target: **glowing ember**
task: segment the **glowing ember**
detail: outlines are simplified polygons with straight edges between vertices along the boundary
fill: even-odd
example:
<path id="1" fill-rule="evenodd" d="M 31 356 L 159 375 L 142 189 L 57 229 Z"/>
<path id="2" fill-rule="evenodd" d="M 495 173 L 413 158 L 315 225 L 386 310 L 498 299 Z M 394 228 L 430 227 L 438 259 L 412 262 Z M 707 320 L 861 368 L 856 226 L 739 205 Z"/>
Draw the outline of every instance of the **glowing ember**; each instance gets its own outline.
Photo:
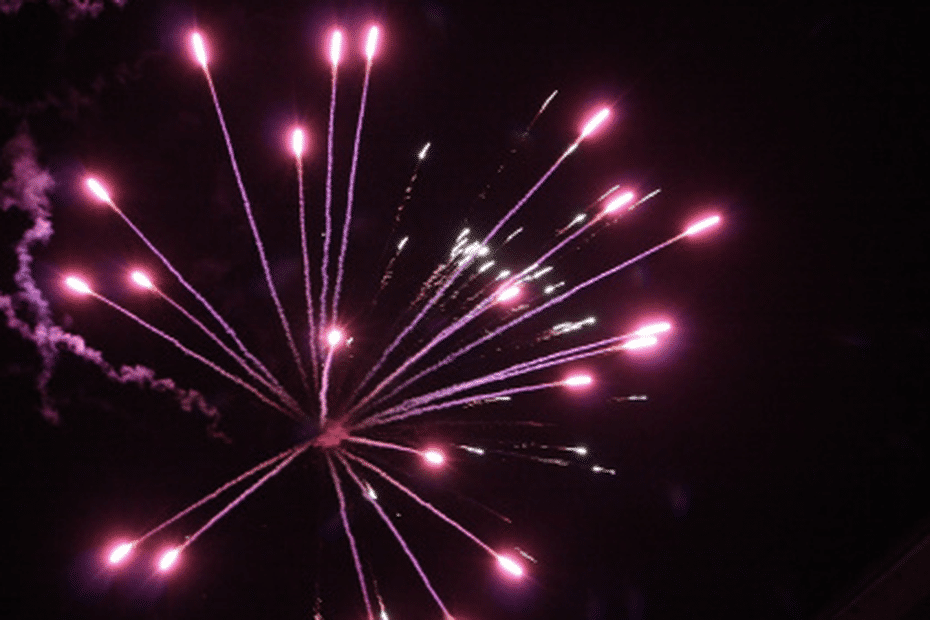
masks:
<path id="1" fill-rule="evenodd" d="M 649 348 L 654 346 L 658 343 L 658 339 L 654 335 L 643 336 L 632 339 L 621 345 L 621 348 L 627 350 L 637 350 Z"/>
<path id="2" fill-rule="evenodd" d="M 154 285 L 148 276 L 144 272 L 136 270 L 131 273 L 131 280 L 137 285 L 143 288 L 150 290 L 154 288 Z"/>
<path id="3" fill-rule="evenodd" d="M 602 212 L 606 214 L 615 211 L 621 207 L 632 202 L 634 198 L 634 194 L 629 191 L 623 193 L 609 202 Z"/>
<path id="4" fill-rule="evenodd" d="M 368 61 L 371 62 L 377 49 L 377 46 L 379 38 L 379 28 L 376 26 L 372 26 L 369 30 L 366 38 L 365 51 L 365 55 Z"/>
<path id="5" fill-rule="evenodd" d="M 74 291 L 81 294 L 88 294 L 92 293 L 92 290 L 86 282 L 75 276 L 70 276 L 65 279 L 65 284 Z"/>
<path id="6" fill-rule="evenodd" d="M 293 130 L 292 134 L 291 145 L 292 151 L 297 158 L 299 158 L 303 155 L 305 147 L 305 132 L 301 129 L 298 128 Z"/>
<path id="7" fill-rule="evenodd" d="M 705 230 L 715 226 L 721 221 L 721 217 L 718 215 L 714 215 L 701 220 L 691 225 L 684 231 L 683 235 L 688 236 L 694 235 Z"/>
<path id="8" fill-rule="evenodd" d="M 163 553 L 158 562 L 158 569 L 162 572 L 166 572 L 175 566 L 181 550 L 180 548 L 173 548 Z"/>
<path id="9" fill-rule="evenodd" d="M 342 331 L 334 328 L 328 331 L 326 337 L 327 342 L 330 347 L 335 347 L 341 343 L 344 339 L 344 335 Z"/>
<path id="10" fill-rule="evenodd" d="M 198 32 L 191 33 L 191 42 L 197 62 L 205 69 L 207 66 L 207 56 L 204 41 L 202 35 Z"/>
<path id="11" fill-rule="evenodd" d="M 132 542 L 123 542 L 114 547 L 108 557 L 108 561 L 112 565 L 120 564 L 130 553 L 134 546 Z"/>
<path id="12" fill-rule="evenodd" d="M 332 65 L 334 66 L 338 65 L 340 60 L 343 36 L 342 32 L 340 30 L 336 30 L 331 34 L 330 49 L 330 60 Z"/>
<path id="13" fill-rule="evenodd" d="M 563 381 L 563 385 L 570 387 L 582 387 L 590 385 L 593 383 L 593 376 L 586 374 L 579 374 L 577 375 L 573 375 L 567 378 Z"/>
<path id="14" fill-rule="evenodd" d="M 603 108 L 598 112 L 589 120 L 585 124 L 581 132 L 580 137 L 583 139 L 587 137 L 597 129 L 610 115 L 610 110 L 607 108 Z"/>
<path id="15" fill-rule="evenodd" d="M 671 324 L 664 321 L 646 325 L 633 332 L 638 336 L 644 337 L 653 335 L 671 330 Z"/>
<path id="16" fill-rule="evenodd" d="M 423 457 L 426 462 L 432 466 L 436 467 L 440 466 L 444 463 L 445 459 L 444 454 L 440 450 L 433 448 L 423 451 Z"/>
<path id="17" fill-rule="evenodd" d="M 497 560 L 499 567 L 509 576 L 513 578 L 521 578 L 524 574 L 524 570 L 521 564 L 511 557 L 506 555 L 498 555 Z"/>
<path id="18" fill-rule="evenodd" d="M 85 184 L 88 189 L 99 199 L 104 202 L 108 203 L 112 202 L 110 195 L 100 182 L 96 179 L 91 177 L 86 179 Z"/>

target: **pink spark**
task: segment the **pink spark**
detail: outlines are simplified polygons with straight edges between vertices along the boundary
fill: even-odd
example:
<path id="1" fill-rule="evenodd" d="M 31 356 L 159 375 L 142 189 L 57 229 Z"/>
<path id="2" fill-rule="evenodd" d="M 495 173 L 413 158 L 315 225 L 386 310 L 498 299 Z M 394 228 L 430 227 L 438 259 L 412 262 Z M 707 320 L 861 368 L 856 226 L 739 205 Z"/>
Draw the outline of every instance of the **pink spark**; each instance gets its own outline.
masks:
<path id="1" fill-rule="evenodd" d="M 97 179 L 92 177 L 88 177 L 85 182 L 86 187 L 100 200 L 107 203 L 112 203 L 111 197 L 107 191 Z"/>
<path id="2" fill-rule="evenodd" d="M 632 191 L 627 191 L 610 201 L 604 209 L 602 213 L 608 214 L 633 201 L 634 195 Z"/>
<path id="3" fill-rule="evenodd" d="M 591 375 L 583 374 L 571 375 L 563 381 L 562 384 L 568 387 L 582 387 L 590 385 L 593 383 L 593 378 Z"/>
<path id="4" fill-rule="evenodd" d="M 203 38 L 199 32 L 196 31 L 191 34 L 191 44 L 197 61 L 205 70 L 207 67 L 207 55 Z"/>
<path id="5" fill-rule="evenodd" d="M 645 337 L 668 331 L 670 331 L 672 327 L 670 323 L 665 321 L 645 325 L 634 332 L 634 334 L 640 337 Z"/>
<path id="6" fill-rule="evenodd" d="M 600 110 L 586 122 L 581 132 L 579 140 L 587 137 L 599 127 L 610 115 L 610 110 L 605 107 Z"/>
<path id="7" fill-rule="evenodd" d="M 437 467 L 441 466 L 444 463 L 445 459 L 444 453 L 435 448 L 430 448 L 422 453 L 423 458 L 430 466 Z"/>
<path id="8" fill-rule="evenodd" d="M 326 335 L 326 340 L 330 347 L 335 347 L 340 344 L 343 340 L 344 336 L 343 332 L 339 329 L 333 328 L 328 331 Z"/>
<path id="9" fill-rule="evenodd" d="M 143 288 L 150 290 L 154 289 L 154 285 L 150 278 L 142 271 L 136 270 L 131 273 L 131 280 L 137 285 Z"/>
<path id="10" fill-rule="evenodd" d="M 521 578 L 524 574 L 524 569 L 522 565 L 510 556 L 506 555 L 497 555 L 498 566 L 512 578 Z"/>
<path id="11" fill-rule="evenodd" d="M 630 340 L 619 347 L 626 350 L 636 350 L 648 348 L 654 346 L 658 343 L 658 339 L 653 335 L 646 336 L 640 336 Z"/>
<path id="12" fill-rule="evenodd" d="M 112 565 L 120 564 L 131 552 L 134 546 L 133 542 L 123 542 L 113 547 L 113 548 L 108 556 L 108 562 Z"/>
<path id="13" fill-rule="evenodd" d="M 504 303 L 515 300 L 519 296 L 522 291 L 519 285 L 513 285 L 502 287 L 497 294 L 497 301 L 500 303 Z"/>
<path id="14" fill-rule="evenodd" d="M 365 55 L 368 62 L 371 62 L 376 51 L 379 38 L 379 30 L 378 26 L 372 26 L 369 30 L 366 40 L 365 49 Z"/>
<path id="15" fill-rule="evenodd" d="M 169 570 L 175 565 L 181 551 L 181 548 L 176 547 L 164 552 L 161 556 L 158 562 L 158 567 L 160 571 L 165 572 Z"/>
<path id="16" fill-rule="evenodd" d="M 343 35 L 339 29 L 333 31 L 330 41 L 330 57 L 331 63 L 334 67 L 338 65 L 340 60 Z"/>
<path id="17" fill-rule="evenodd" d="M 85 281 L 75 276 L 68 276 L 65 280 L 65 284 L 74 291 L 81 294 L 89 294 L 93 291 Z"/>
<path id="18" fill-rule="evenodd" d="M 721 221 L 721 217 L 718 215 L 714 215 L 703 219 L 687 227 L 686 229 L 682 234 L 685 236 L 689 236 L 694 235 L 707 229 L 716 226 Z"/>
<path id="19" fill-rule="evenodd" d="M 299 128 L 295 128 L 292 133 L 291 140 L 291 145 L 292 151 L 297 158 L 301 158 L 304 152 L 305 146 L 305 134 L 303 130 Z"/>

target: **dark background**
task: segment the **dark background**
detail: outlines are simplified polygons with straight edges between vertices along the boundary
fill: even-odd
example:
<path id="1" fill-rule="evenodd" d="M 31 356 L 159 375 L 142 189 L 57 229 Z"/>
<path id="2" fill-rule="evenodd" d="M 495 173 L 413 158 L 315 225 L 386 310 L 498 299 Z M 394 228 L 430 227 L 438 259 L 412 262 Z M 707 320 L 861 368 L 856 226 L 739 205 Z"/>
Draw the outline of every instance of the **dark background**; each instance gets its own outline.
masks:
<path id="1" fill-rule="evenodd" d="M 669 343 L 648 359 L 623 356 L 589 363 L 599 382 L 588 395 L 553 393 L 401 427 L 396 437 L 414 446 L 429 441 L 471 443 L 551 457 L 539 444 L 588 445 L 593 459 L 563 469 L 503 455 L 478 459 L 458 450 L 437 480 L 404 458 L 380 457 L 409 483 L 497 547 L 520 546 L 539 560 L 520 585 L 507 585 L 484 553 L 395 493 L 383 499 L 457 618 L 809 618 L 848 596 L 858 577 L 925 525 L 930 506 L 927 401 L 928 370 L 925 73 L 920 39 L 927 14 L 841 3 L 756 8 L 517 3 L 332 4 L 130 2 L 89 17 L 62 3 L 30 3 L 0 15 L 0 138 L 5 143 L 26 124 L 52 176 L 55 238 L 37 253 L 36 273 L 58 321 L 119 364 L 140 362 L 203 392 L 221 409 L 228 442 L 209 436 L 206 421 L 161 395 L 112 384 L 87 364 L 63 354 L 50 388 L 62 419 L 57 426 L 43 421 L 33 383 L 40 366 L 33 347 L 8 329 L 2 333 L 2 388 L 8 524 L 3 599 L 11 617 L 265 618 L 310 617 L 319 591 L 326 619 L 363 616 L 332 489 L 318 455 L 302 459 L 192 545 L 170 579 L 152 578 L 147 555 L 117 577 L 99 567 L 100 554 L 115 534 L 138 535 L 305 432 L 98 303 L 61 293 L 59 277 L 78 268 L 109 296 L 158 324 L 199 340 L 166 309 L 125 290 L 121 278 L 131 262 L 157 266 L 116 217 L 86 198 L 79 184 L 87 170 L 108 178 L 117 201 L 274 367 L 296 379 L 261 277 L 205 84 L 186 47 L 186 32 L 198 23 L 209 39 L 212 71 L 274 269 L 296 318 L 301 297 L 293 165 L 282 145 L 295 118 L 308 126 L 307 195 L 311 209 L 321 203 L 329 80 L 321 39 L 332 24 L 342 23 L 356 46 L 369 19 L 382 22 L 385 38 L 372 79 L 344 304 L 358 362 L 379 343 L 464 224 L 485 232 L 574 138 L 582 119 L 597 103 L 614 106 L 612 125 L 580 148 L 514 222 L 528 227 L 511 256 L 540 245 L 609 186 L 622 181 L 644 192 L 661 186 L 661 196 L 552 264 L 570 283 L 672 236 L 693 216 L 713 208 L 725 218 L 721 231 L 674 246 L 504 341 L 503 358 L 559 319 L 598 315 L 598 334 L 616 333 L 660 309 L 677 324 Z M 391 537 L 352 492 L 350 509 L 367 566 L 392 618 L 440 617 Z M 337 121 L 338 195 L 342 195 L 361 80 L 361 60 L 353 53 L 343 68 Z M 370 304 L 390 246 L 409 233 L 412 247 L 376 308 Z M 3 292 L 11 292 L 15 242 L 27 221 L 15 211 L 3 212 Z M 397 231 L 391 225 L 418 150 L 427 139 L 434 144 Z M 520 134 L 542 101 L 556 87 L 560 93 L 526 139 Z M 209 511 L 176 528 L 163 544 L 195 531 Z M 617 403 L 614 396 L 649 393 L 646 403 Z M 592 462 L 616 469 L 616 476 L 590 474 Z M 346 369 L 336 382 L 350 387 L 354 376 Z"/>

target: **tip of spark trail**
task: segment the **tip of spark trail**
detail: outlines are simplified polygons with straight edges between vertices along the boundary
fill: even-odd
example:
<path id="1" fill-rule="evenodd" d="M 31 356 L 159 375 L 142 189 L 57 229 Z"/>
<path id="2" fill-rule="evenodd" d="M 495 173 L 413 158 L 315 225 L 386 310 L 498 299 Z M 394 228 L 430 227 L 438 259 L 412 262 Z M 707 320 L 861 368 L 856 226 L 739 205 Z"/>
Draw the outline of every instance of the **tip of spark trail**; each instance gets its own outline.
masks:
<path id="1" fill-rule="evenodd" d="M 721 216 L 716 214 L 702 219 L 694 223 L 689 225 L 683 233 L 684 236 L 692 236 L 719 225 L 721 221 Z"/>
<path id="2" fill-rule="evenodd" d="M 330 41 L 329 55 L 331 64 L 334 67 L 338 66 L 341 57 L 343 34 L 341 30 L 336 29 L 331 34 Z"/>
<path id="3" fill-rule="evenodd" d="M 602 108 L 589 119 L 583 126 L 579 139 L 584 139 L 588 137 L 604 123 L 610 115 L 610 109 L 606 107 Z"/>
<path id="4" fill-rule="evenodd" d="M 85 181 L 85 185 L 94 196 L 105 203 L 112 204 L 111 197 L 106 189 L 99 180 L 93 177 L 88 177 Z"/>
<path id="5" fill-rule="evenodd" d="M 91 294 L 92 290 L 88 284 L 82 279 L 76 276 L 69 276 L 65 278 L 65 285 L 73 291 L 83 295 Z"/>
<path id="6" fill-rule="evenodd" d="M 611 199 L 603 209 L 603 214 L 609 214 L 619 209 L 624 206 L 632 203 L 635 196 L 632 191 L 625 191 Z"/>
<path id="7" fill-rule="evenodd" d="M 380 29 L 378 25 L 374 25 L 369 28 L 366 39 L 365 50 L 365 55 L 368 62 L 372 61 L 377 50 L 380 34 Z"/>
<path id="8" fill-rule="evenodd" d="M 181 550 L 180 546 L 166 550 L 160 557 L 157 564 L 157 565 L 160 572 L 167 572 L 176 566 Z"/>
<path id="9" fill-rule="evenodd" d="M 196 61 L 202 68 L 206 69 L 208 65 L 207 55 L 204 40 L 202 34 L 197 31 L 191 32 L 190 40 Z"/>
<path id="10" fill-rule="evenodd" d="M 445 456 L 443 452 L 436 448 L 430 448 L 421 453 L 424 460 L 430 467 L 437 468 L 443 465 L 445 461 Z"/>
<path id="11" fill-rule="evenodd" d="M 517 579 L 522 578 L 525 572 L 523 566 L 511 556 L 502 554 L 498 554 L 497 557 L 498 566 L 502 571 L 506 575 L 512 579 Z"/>
<path id="12" fill-rule="evenodd" d="M 120 542 L 111 548 L 107 556 L 107 561 L 109 565 L 114 566 L 121 564 L 130 554 L 134 547 L 134 543 L 130 542 Z"/>
<path id="13" fill-rule="evenodd" d="M 133 283 L 142 288 L 149 290 L 154 289 L 154 284 L 147 274 L 140 270 L 135 270 L 130 274 L 130 278 Z"/>
<path id="14" fill-rule="evenodd" d="M 306 138 L 305 132 L 300 128 L 294 128 L 291 134 L 291 149 L 296 158 L 301 158 L 305 152 Z"/>
<path id="15" fill-rule="evenodd" d="M 567 387 L 572 388 L 581 388 L 589 386 L 593 383 L 593 377 L 588 374 L 576 374 L 570 376 L 563 380 L 562 384 Z"/>

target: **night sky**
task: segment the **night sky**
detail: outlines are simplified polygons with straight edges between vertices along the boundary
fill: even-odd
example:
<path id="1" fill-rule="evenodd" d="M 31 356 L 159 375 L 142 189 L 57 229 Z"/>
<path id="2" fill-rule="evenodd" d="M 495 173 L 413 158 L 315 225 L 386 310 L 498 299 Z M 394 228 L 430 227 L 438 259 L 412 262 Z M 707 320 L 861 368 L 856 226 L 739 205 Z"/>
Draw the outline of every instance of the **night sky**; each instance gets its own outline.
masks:
<path id="1" fill-rule="evenodd" d="M 449 447 L 450 466 L 432 474 L 407 455 L 362 450 L 496 547 L 523 549 L 537 560 L 521 583 L 507 583 L 486 553 L 387 487 L 382 500 L 457 619 L 812 618 L 845 598 L 855 581 L 930 519 L 928 261 L 926 79 L 920 36 L 928 14 L 837 3 L 717 9 L 648 5 L 605 8 L 594 2 L 443 3 L 145 2 L 126 3 L 0 2 L 0 142 L 3 146 L 0 294 L 15 294 L 16 244 L 30 224 L 11 179 L 27 136 L 55 186 L 48 191 L 54 237 L 34 250 L 34 275 L 56 324 L 82 337 L 114 366 L 139 363 L 202 393 L 222 414 L 217 427 L 164 394 L 117 384 L 74 354 L 61 353 L 47 391 L 60 421 L 43 418 L 37 347 L 7 326 L 0 331 L 0 389 L 6 458 L 3 611 L 15 618 L 311 618 L 318 592 L 325 619 L 363 618 L 364 610 L 324 459 L 311 451 L 190 546 L 170 578 L 152 576 L 151 563 L 158 548 L 191 533 L 213 514 L 208 508 L 168 532 L 120 574 L 101 567 L 102 552 L 116 535 L 137 536 L 248 468 L 311 434 L 105 306 L 62 291 L 61 276 L 79 270 L 104 294 L 197 348 L 211 345 L 167 307 L 124 285 L 127 268 L 145 265 L 172 295 L 184 292 L 116 216 L 87 196 L 81 181 L 90 171 L 106 179 L 117 202 L 291 387 L 299 380 L 267 292 L 204 79 L 186 47 L 189 29 L 201 27 L 210 45 L 211 69 L 276 279 L 295 328 L 303 311 L 294 165 L 286 149 L 288 128 L 299 121 L 310 133 L 305 192 L 315 231 L 323 193 L 329 77 L 323 37 L 337 23 L 349 35 L 336 120 L 336 206 L 342 206 L 364 64 L 357 50 L 366 24 L 378 20 L 385 36 L 372 73 L 342 309 L 347 330 L 357 338 L 333 375 L 336 393 L 350 391 L 464 225 L 486 233 L 576 137 L 583 119 L 599 104 L 613 107 L 611 124 L 580 147 L 507 228 L 527 227 L 499 258 L 517 265 L 614 183 L 662 194 L 553 261 L 555 279 L 574 283 L 680 232 L 695 215 L 717 211 L 725 226 L 704 238 L 684 241 L 605 282 L 430 380 L 436 387 L 489 365 L 552 349 L 531 341 L 553 323 L 597 315 L 598 326 L 565 342 L 623 332 L 645 316 L 668 316 L 676 325 L 667 342 L 647 356 L 611 355 L 581 364 L 598 378 L 585 394 L 557 390 L 431 417 L 378 435 L 410 445 L 469 443 L 518 454 L 478 457 Z M 353 488 L 348 505 L 365 564 L 392 619 L 442 617 L 393 539 Z M 532 462 L 518 455 L 553 456 L 539 445 L 586 445 L 592 456 L 564 468 Z M 387 289 L 371 303 L 394 244 L 411 235 Z M 433 143 L 397 225 L 394 218 L 423 143 Z M 526 136 L 523 130 L 554 89 L 560 92 Z M 429 323 L 441 329 L 461 298 Z M 630 394 L 649 394 L 646 402 L 617 401 Z M 615 470 L 616 475 L 590 473 L 594 463 Z"/>

